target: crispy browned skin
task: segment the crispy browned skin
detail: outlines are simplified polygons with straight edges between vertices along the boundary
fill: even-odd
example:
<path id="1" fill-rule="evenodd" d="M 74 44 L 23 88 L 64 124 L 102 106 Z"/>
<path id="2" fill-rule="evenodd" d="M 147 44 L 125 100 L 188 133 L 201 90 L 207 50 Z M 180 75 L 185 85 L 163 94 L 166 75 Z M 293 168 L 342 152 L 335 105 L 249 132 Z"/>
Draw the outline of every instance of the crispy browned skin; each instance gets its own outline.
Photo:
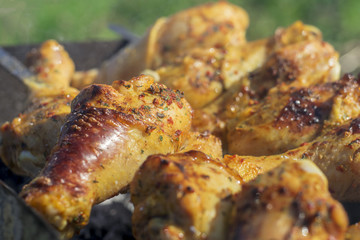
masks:
<path id="1" fill-rule="evenodd" d="M 200 152 L 193 151 L 191 152 L 168 155 L 154 155 L 149 157 L 137 172 L 131 184 L 131 192 L 132 200 L 135 206 L 133 217 L 133 232 L 137 240 L 138 239 L 225 239 L 226 227 L 225 221 L 229 212 L 231 195 L 241 189 L 239 182 L 243 181 L 234 172 L 221 163 Z"/>
<path id="2" fill-rule="evenodd" d="M 333 199 L 328 191 L 326 178 L 314 164 L 308 161 L 302 161 L 298 162 L 290 161 L 286 161 L 278 167 L 271 171 L 259 176 L 248 184 L 244 184 L 242 190 L 235 198 L 235 205 L 232 211 L 232 216 L 229 220 L 230 227 L 229 228 L 230 236 L 226 239 L 261 239 L 265 240 L 290 239 L 343 239 L 347 228 L 348 222 L 347 215 L 341 204 Z"/>
<path id="3" fill-rule="evenodd" d="M 268 50 L 264 64 L 258 69 L 253 72 L 248 76 L 251 89 L 259 94 L 264 94 L 271 88 L 277 85 L 282 91 L 294 87 L 306 87 L 315 84 L 338 80 L 340 72 L 340 66 L 338 60 L 339 55 L 329 43 L 325 42 L 322 38 L 322 34 L 319 29 L 310 25 L 306 25 L 298 21 L 286 28 L 280 28 L 276 30 L 274 36 L 270 37 L 267 42 Z"/>
<path id="4" fill-rule="evenodd" d="M 329 188 L 333 196 L 340 201 L 360 201 L 358 192 L 360 191 L 360 160 L 359 156 L 360 142 L 360 118 L 355 118 L 338 125 L 330 126 L 324 129 L 320 135 L 312 141 L 304 144 L 296 149 L 290 150 L 282 154 L 258 157 L 250 156 L 226 155 L 223 161 L 230 167 L 237 170 L 242 177 L 247 181 L 254 179 L 257 175 L 268 171 L 277 166 L 286 159 L 292 159 L 300 161 L 305 159 L 313 161 L 324 173 L 329 182 Z"/>
<path id="5" fill-rule="evenodd" d="M 340 81 L 316 85 L 291 91 L 281 91 L 277 89 L 269 93 L 263 101 L 245 112 L 254 111 L 253 113 L 243 119 L 239 117 L 227 122 L 228 132 L 227 136 L 228 144 L 228 151 L 233 154 L 258 156 L 265 155 L 269 155 L 281 153 L 299 146 L 303 143 L 311 141 L 320 134 L 323 128 L 327 124 L 341 124 L 345 120 L 359 116 L 360 112 L 359 104 L 360 100 L 360 91 L 359 80 L 346 74 Z"/>
<path id="6" fill-rule="evenodd" d="M 189 132 L 191 123 L 191 109 L 180 92 L 175 92 L 162 85 L 154 83 L 152 78 L 143 75 L 128 81 L 115 81 L 112 86 L 104 85 L 93 85 L 81 91 L 72 103 L 72 111 L 63 127 L 57 144 L 53 150 L 45 167 L 39 176 L 26 186 L 20 194 L 28 204 L 40 212 L 60 231 L 67 237 L 71 236 L 75 230 L 87 223 L 92 205 L 100 202 L 126 189 L 137 169 L 147 156 L 157 153 L 171 153 L 177 151 Z"/>
<path id="7" fill-rule="evenodd" d="M 211 104 L 200 110 L 195 110 L 193 128 L 198 131 L 209 131 L 222 138 L 225 147 L 227 142 L 236 143 L 233 139 L 227 139 L 227 133 L 232 136 L 237 123 L 254 114 L 258 110 L 263 111 L 260 106 L 269 92 L 274 92 L 280 95 L 285 93 L 289 94 L 295 90 L 311 86 L 316 84 L 330 82 L 338 80 L 340 71 L 338 60 L 338 54 L 331 45 L 323 41 L 321 32 L 313 26 L 305 25 L 300 22 L 296 22 L 289 27 L 278 29 L 272 37 L 264 40 L 246 44 L 243 48 L 247 49 L 247 52 L 238 47 L 236 51 L 229 52 L 228 57 L 233 59 L 236 57 L 230 55 L 243 56 L 241 61 L 233 61 L 229 70 L 224 72 L 230 75 L 238 75 L 237 81 L 233 81 L 231 87 L 215 101 Z M 256 67 L 247 67 L 249 64 Z"/>
<path id="8" fill-rule="evenodd" d="M 35 74 L 34 78 L 25 79 L 25 83 L 29 86 L 31 97 L 28 108 L 16 118 L 9 122 L 4 123 L 0 130 L 2 141 L 0 148 L 0 156 L 4 163 L 15 173 L 24 175 L 33 176 L 37 175 L 45 163 L 46 158 L 57 141 L 61 127 L 65 121 L 66 117 L 70 112 L 70 104 L 73 98 L 78 94 L 78 90 L 69 87 L 70 78 L 74 71 L 74 64 L 64 48 L 54 40 L 48 40 L 41 45 L 40 48 L 31 52 L 29 58 L 29 67 Z"/>
<path id="9" fill-rule="evenodd" d="M 192 151 L 187 153 L 166 155 L 155 155 L 148 158 L 137 172 L 131 186 L 132 200 L 135 207 L 133 218 L 133 229 L 136 239 L 286 239 L 329 239 L 333 237 L 340 240 L 344 236 L 348 222 L 345 211 L 339 203 L 332 199 L 327 187 L 327 180 L 318 168 L 312 163 L 308 161 L 297 162 L 293 161 L 287 161 L 267 174 L 257 177 L 254 181 L 247 183 L 233 170 L 220 162 L 213 160 L 201 152 Z"/>

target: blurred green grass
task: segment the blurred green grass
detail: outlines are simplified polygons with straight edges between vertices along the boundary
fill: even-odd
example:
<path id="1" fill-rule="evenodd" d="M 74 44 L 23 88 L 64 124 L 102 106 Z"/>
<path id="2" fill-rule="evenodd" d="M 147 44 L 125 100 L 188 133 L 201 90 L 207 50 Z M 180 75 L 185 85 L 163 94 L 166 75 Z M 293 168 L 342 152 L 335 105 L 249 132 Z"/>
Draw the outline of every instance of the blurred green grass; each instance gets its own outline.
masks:
<path id="1" fill-rule="evenodd" d="M 159 17 L 170 15 L 180 10 L 209 1 L 199 0 L 183 0 L 179 1 L 171 0 L 75 0 L 0 0 L 0 45 L 11 45 L 41 42 L 49 38 L 66 41 L 109 40 L 118 39 L 117 35 L 108 29 L 108 23 L 119 24 L 140 35 Z M 314 25 L 321 29 L 325 40 L 333 44 L 338 51 L 344 52 L 360 39 L 360 1 L 356 0 L 304 0 L 300 1 L 286 0 L 229 0 L 233 3 L 243 7 L 250 15 L 250 25 L 247 34 L 249 40 L 271 36 L 278 26 L 287 26 L 297 20 L 301 20 L 306 23 Z"/>

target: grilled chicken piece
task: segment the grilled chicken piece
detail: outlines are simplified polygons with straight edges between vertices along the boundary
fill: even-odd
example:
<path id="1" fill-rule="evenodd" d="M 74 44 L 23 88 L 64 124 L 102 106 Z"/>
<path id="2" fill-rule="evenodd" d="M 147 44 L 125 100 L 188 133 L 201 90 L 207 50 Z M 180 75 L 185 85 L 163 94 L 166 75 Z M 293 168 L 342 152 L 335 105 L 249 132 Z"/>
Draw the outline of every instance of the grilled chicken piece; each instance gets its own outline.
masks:
<path id="1" fill-rule="evenodd" d="M 220 72 L 225 71 L 230 61 L 239 61 L 234 59 L 224 60 L 226 53 L 236 47 L 242 46 L 245 42 L 245 31 L 249 23 L 248 15 L 243 9 L 224 1 L 220 1 L 213 3 L 208 3 L 179 12 L 170 17 L 158 19 L 143 38 L 124 49 L 107 61 L 98 69 L 93 69 L 88 72 L 82 72 L 75 74 L 76 81 L 80 82 L 83 74 L 87 84 L 92 76 L 96 83 L 110 83 L 114 80 L 123 79 L 128 79 L 139 74 L 147 69 L 153 70 L 154 76 L 160 77 L 162 83 L 173 89 L 178 89 L 184 92 L 187 99 L 193 108 L 197 108 L 203 106 L 217 97 L 224 90 L 224 85 L 229 85 L 232 77 L 224 80 Z"/>
<path id="2" fill-rule="evenodd" d="M 218 2 L 213 4 L 207 4 L 195 9 L 187 11 L 189 14 L 184 16 L 176 15 L 171 19 L 172 23 L 167 30 L 172 33 L 180 27 L 184 27 L 183 20 L 187 24 L 186 28 L 191 29 L 186 36 L 172 34 L 168 34 L 169 37 L 161 38 L 164 46 L 173 46 L 163 50 L 163 57 L 156 61 L 150 69 L 155 70 L 155 75 L 159 77 L 159 81 L 172 88 L 179 89 L 185 93 L 185 97 L 194 109 L 201 108 L 214 100 L 227 88 L 239 79 L 239 74 L 234 74 L 231 69 L 236 65 L 237 69 L 237 73 L 248 72 L 256 68 L 262 58 L 265 47 L 262 40 L 252 44 L 252 52 L 246 50 L 249 49 L 244 47 L 245 41 L 245 31 L 248 25 L 248 16 L 243 10 L 228 3 L 222 2 Z M 208 27 L 200 28 L 198 22 Z M 244 60 L 247 64 L 240 65 Z M 239 47 L 242 51 L 236 51 Z M 235 56 L 233 52 L 240 54 Z M 196 24 L 196 27 L 191 26 Z"/>
<path id="3" fill-rule="evenodd" d="M 161 82 L 168 86 L 184 91 L 186 98 L 195 109 L 201 108 L 212 102 L 225 91 L 231 89 L 230 92 L 247 88 L 254 92 L 261 98 L 268 90 L 280 82 L 284 82 L 287 87 L 301 86 L 305 87 L 311 84 L 337 79 L 339 74 L 339 65 L 337 61 L 338 55 L 330 45 L 322 42 L 321 32 L 313 26 L 305 25 L 299 21 L 285 29 L 278 29 L 274 36 L 270 38 L 240 45 L 229 45 L 224 48 L 211 48 L 207 49 L 201 48 L 194 49 L 180 61 L 175 61 L 157 69 L 156 72 L 159 76 Z"/>
<path id="4" fill-rule="evenodd" d="M 227 122 L 228 133 L 227 137 L 228 143 L 228 151 L 233 154 L 258 156 L 265 155 L 269 155 L 281 153 L 299 146 L 303 143 L 311 141 L 321 133 L 322 128 L 327 124 L 341 124 L 346 120 L 356 117 L 360 115 L 360 89 L 359 80 L 346 74 L 340 81 L 316 85 L 291 91 L 282 91 L 277 89 L 270 92 L 262 102 L 245 110 L 245 112 L 255 112 L 242 119 L 241 116 Z"/>
<path id="5" fill-rule="evenodd" d="M 257 70 L 248 75 L 250 88 L 261 96 L 265 94 L 271 88 L 277 85 L 282 91 L 292 88 L 306 87 L 315 84 L 338 80 L 340 73 L 340 65 L 338 61 L 338 54 L 330 44 L 323 41 L 321 31 L 315 27 L 310 25 L 306 25 L 298 21 L 286 28 L 280 28 L 276 30 L 274 36 L 268 39 L 269 50 L 264 64 Z"/>
<path id="6" fill-rule="evenodd" d="M 158 76 L 160 81 L 169 87 L 182 90 L 185 94 L 186 98 L 194 109 L 200 109 L 212 102 L 235 83 L 236 83 L 245 75 L 260 66 L 265 59 L 266 47 L 266 40 L 260 40 L 248 44 L 234 45 L 229 45 L 220 48 L 216 47 L 208 48 L 195 48 L 185 56 L 167 64 L 155 70 L 155 75 Z"/>
<path id="7" fill-rule="evenodd" d="M 261 239 L 265 240 L 290 239 L 343 239 L 347 228 L 348 222 L 347 215 L 341 204 L 332 198 L 328 190 L 327 181 L 325 177 L 319 169 L 310 161 L 303 161 L 297 162 L 289 160 L 285 162 L 278 167 L 271 171 L 259 176 L 252 181 L 242 186 L 242 191 L 235 198 L 235 204 L 232 210 L 232 215 L 229 220 L 229 228 L 230 236 L 226 239 Z"/>
<path id="8" fill-rule="evenodd" d="M 64 91 L 54 96 L 44 97 L 38 99 L 34 99 L 28 109 L 10 122 L 4 123 L 0 129 L 2 137 L 2 143 L 0 149 L 0 155 L 3 162 L 16 174 L 35 177 L 45 165 L 46 159 L 55 145 L 59 135 L 61 126 L 64 124 L 67 116 L 70 112 L 70 105 L 73 98 L 77 95 L 78 91 Z"/>
<path id="9" fill-rule="evenodd" d="M 360 118 L 356 118 L 347 121 L 343 124 L 330 126 L 324 129 L 321 135 L 316 138 L 311 142 L 305 143 L 296 149 L 290 150 L 283 154 L 257 157 L 251 156 L 225 155 L 223 162 L 236 171 L 247 181 L 254 179 L 259 174 L 269 171 L 280 164 L 287 159 L 292 159 L 300 161 L 305 159 L 310 160 L 315 163 L 326 176 L 329 182 L 329 187 L 330 191 L 337 200 L 342 201 L 360 201 L 359 193 L 360 189 L 360 160 L 359 156 L 360 142 Z"/>
<path id="10" fill-rule="evenodd" d="M 225 239 L 227 226 L 225 222 L 228 217 L 231 205 L 229 201 L 232 195 L 241 189 L 239 182 L 243 181 L 235 173 L 220 162 L 212 159 L 203 153 L 195 151 L 170 155 L 154 155 L 149 157 L 137 172 L 131 184 L 131 197 L 135 207 L 133 215 L 133 232 L 136 239 Z"/>
<path id="11" fill-rule="evenodd" d="M 247 183 L 233 170 L 222 163 L 214 160 L 200 152 L 194 151 L 180 154 L 150 156 L 139 169 L 131 185 L 132 200 L 135 207 L 133 218 L 133 231 L 136 239 L 283 239 L 287 236 L 292 239 L 328 239 L 332 237 L 339 239 L 344 236 L 347 225 L 347 217 L 345 211 L 339 203 L 332 199 L 327 189 L 327 180 L 317 167 L 312 163 L 308 161 L 297 162 L 293 161 L 287 161 L 267 174 L 258 176 L 254 181 Z"/>
<path id="12" fill-rule="evenodd" d="M 156 69 L 165 64 L 172 62 L 180 56 L 184 56 L 195 47 L 198 48 L 212 48 L 215 46 L 218 48 L 224 48 L 229 44 L 233 44 L 238 45 L 245 42 L 245 31 L 249 22 L 247 13 L 241 8 L 226 2 L 218 2 L 205 4 L 179 12 L 168 18 L 161 18 L 154 24 L 140 41 L 128 47 L 103 64 L 100 70 L 97 82 L 103 82 L 110 83 L 114 80 L 119 79 L 126 79 L 137 75 L 145 69 Z"/>
<path id="13" fill-rule="evenodd" d="M 54 40 L 48 40 L 41 45 L 39 49 L 35 49 L 30 52 L 27 58 L 27 64 L 30 70 L 36 74 L 34 78 L 25 79 L 25 83 L 29 86 L 31 92 L 32 92 L 34 97 L 38 98 L 44 96 L 52 96 L 56 95 L 66 89 L 70 88 L 70 82 L 75 70 L 75 66 L 74 63 L 64 48 L 64 47 Z"/>
<path id="14" fill-rule="evenodd" d="M 65 123 L 66 117 L 71 111 L 70 106 L 71 102 L 80 91 L 70 86 L 80 86 L 84 87 L 85 82 L 71 82 L 71 77 L 74 73 L 74 64 L 62 45 L 53 40 L 50 40 L 43 43 L 39 49 L 35 49 L 30 52 L 27 61 L 30 70 L 36 74 L 36 78 L 25 79 L 32 94 L 28 109 L 10 122 L 6 122 L 0 129 L 2 137 L 2 142 L 0 148 L 0 156 L 4 163 L 15 173 L 28 176 L 35 177 L 45 165 L 46 159 L 54 146 L 59 136 L 61 126 Z M 221 143 L 218 139 L 210 135 L 206 137 L 195 132 L 190 134 L 186 146 L 182 146 L 187 150 L 201 150 L 219 158 L 222 156 Z M 215 147 L 210 148 L 206 145 L 211 142 Z"/>
<path id="15" fill-rule="evenodd" d="M 191 121 L 191 108 L 179 91 L 175 92 L 162 85 L 154 83 L 151 77 L 143 75 L 128 81 L 115 81 L 112 86 L 104 85 L 93 85 L 81 91 L 72 103 L 72 110 L 62 128 L 58 142 L 50 154 L 48 162 L 40 174 L 30 184 L 26 185 L 20 194 L 28 204 L 44 215 L 64 236 L 69 237 L 78 229 L 87 223 L 92 206 L 125 190 L 132 179 L 135 172 L 147 156 L 157 153 L 172 153 L 179 150 L 190 129 Z"/>
<path id="16" fill-rule="evenodd" d="M 232 134 L 235 123 L 239 122 L 248 117 L 254 114 L 263 102 L 269 91 L 273 92 L 289 94 L 295 90 L 311 86 L 317 84 L 335 81 L 339 79 L 340 67 L 338 61 L 338 54 L 329 43 L 323 42 L 321 32 L 313 26 L 305 25 L 300 22 L 296 22 L 287 28 L 281 28 L 276 31 L 273 37 L 253 43 L 247 43 L 248 47 L 249 56 L 242 61 L 233 62 L 231 70 L 227 71 L 228 75 L 235 74 L 237 69 L 240 69 L 239 80 L 233 82 L 230 88 L 215 101 L 211 104 L 200 110 L 195 110 L 194 117 L 193 128 L 197 131 L 209 131 L 222 138 L 225 146 L 227 139 L 227 133 Z M 259 64 L 255 67 L 245 68 L 249 64 L 255 66 L 254 61 Z M 233 51 L 232 55 L 237 55 L 242 56 L 241 54 Z M 254 70 L 250 72 L 243 69 Z M 230 129 L 225 128 L 230 124 Z M 254 48 L 255 52 L 250 50 Z M 252 60 L 254 57 L 256 61 Z"/>
<path id="17" fill-rule="evenodd" d="M 21 114 L 10 122 L 6 122 L 1 126 L 0 131 L 2 138 L 2 142 L 0 148 L 0 156 L 4 163 L 14 172 L 18 174 L 32 176 L 37 175 L 45 163 L 46 158 L 55 144 L 59 135 L 60 128 L 63 124 L 68 113 L 70 113 L 70 104 L 73 98 L 78 94 L 78 90 L 69 87 L 71 76 L 74 72 L 74 64 L 64 48 L 54 40 L 50 40 L 43 43 L 38 50 L 33 50 L 30 55 L 28 61 L 29 67 L 34 73 L 36 77 L 23 80 L 29 87 L 31 94 L 31 99 L 29 99 L 29 107 Z"/>

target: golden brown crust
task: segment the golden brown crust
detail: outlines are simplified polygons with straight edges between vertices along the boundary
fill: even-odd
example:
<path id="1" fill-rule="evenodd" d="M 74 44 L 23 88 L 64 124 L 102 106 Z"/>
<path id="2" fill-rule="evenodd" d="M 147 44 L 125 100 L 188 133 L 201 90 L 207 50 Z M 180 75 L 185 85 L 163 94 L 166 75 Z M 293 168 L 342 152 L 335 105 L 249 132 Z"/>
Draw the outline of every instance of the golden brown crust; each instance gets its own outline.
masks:
<path id="1" fill-rule="evenodd" d="M 88 78 L 92 81 L 94 77 L 131 75 L 147 67 L 155 69 L 163 84 L 181 90 L 175 92 L 143 75 L 128 81 L 115 81 L 112 86 L 94 85 L 84 89 L 72 104 L 72 110 L 62 130 L 58 144 L 53 150 L 48 163 L 40 175 L 20 193 L 27 203 L 41 212 L 67 237 L 88 222 L 91 206 L 127 188 L 135 172 L 148 155 L 201 149 L 205 154 L 193 151 L 174 155 L 156 155 L 149 157 L 137 175 L 137 181 L 132 183 L 136 207 L 134 217 L 136 235 L 141 238 L 179 239 L 186 238 L 202 239 L 228 236 L 227 226 L 233 227 L 230 239 L 245 239 L 281 237 L 342 238 L 347 221 L 342 208 L 330 198 L 322 178 L 316 178 L 299 167 L 302 163 L 287 163 L 277 168 L 285 159 L 301 160 L 306 158 L 316 162 L 330 180 L 330 189 L 337 198 L 347 200 L 357 200 L 360 173 L 358 159 L 360 120 L 352 118 L 360 113 L 358 83 L 351 78 L 330 85 L 338 76 L 338 55 L 330 45 L 322 41 L 319 29 L 298 22 L 286 29 L 280 29 L 269 39 L 245 44 L 245 30 L 248 24 L 248 18 L 244 11 L 222 1 L 179 13 L 168 19 L 160 19 L 143 39 L 120 54 L 121 65 L 127 73 L 116 68 L 118 58 L 110 65 L 104 65 L 105 76 L 96 72 Z M 43 57 L 47 55 L 56 60 L 52 51 L 37 54 L 34 68 L 39 78 L 26 80 L 37 97 L 43 97 L 43 89 L 50 90 L 44 94 L 51 98 L 58 95 L 59 104 L 41 110 L 33 115 L 21 116 L 15 120 L 33 124 L 31 118 L 46 114 L 46 120 L 55 119 L 60 123 L 45 125 L 58 129 L 65 118 L 61 111 L 69 112 L 69 103 L 76 91 L 68 87 L 68 80 L 74 71 L 60 48 L 59 56 L 64 59 L 63 73 L 57 74 L 58 68 L 48 64 Z M 195 108 L 202 108 L 217 99 L 226 88 L 231 90 L 213 104 L 196 112 L 194 129 L 212 132 L 228 141 L 230 151 L 243 154 L 274 154 L 298 147 L 281 155 L 262 157 L 227 156 L 221 163 L 221 142 L 215 137 L 190 131 L 191 108 L 183 98 L 182 90 Z M 12 136 L 23 149 L 23 140 L 15 134 L 15 122 L 2 126 L 3 136 Z M 239 183 L 247 182 L 274 168 L 276 169 L 246 185 L 244 193 L 231 198 L 240 188 Z M 64 98 L 54 86 L 68 90 L 70 95 Z M 273 225 L 279 218 L 282 231 L 274 231 Z M 229 216 L 231 206 L 236 201 L 235 216 Z M 3 155 L 9 158 L 15 153 L 6 150 Z M 89 81 L 81 76 L 79 86 Z M 17 128 L 27 131 L 26 125 Z M 66 81 L 56 82 L 62 76 Z M 56 43 L 48 42 L 44 48 Z M 44 71 L 36 65 L 47 67 Z M 328 84 L 312 86 L 319 83 Z"/>
<path id="2" fill-rule="evenodd" d="M 172 153 L 179 150 L 190 129 L 191 121 L 191 108 L 179 92 L 169 90 L 165 86 L 154 83 L 152 78 L 143 75 L 126 82 L 122 81 L 114 82 L 113 86 L 101 85 L 94 85 L 82 90 L 72 103 L 72 109 L 62 130 L 57 144 L 53 150 L 45 167 L 39 176 L 23 189 L 21 195 L 29 205 L 41 212 L 54 226 L 66 236 L 71 236 L 75 230 L 82 227 L 87 223 L 92 205 L 100 202 L 116 194 L 125 189 L 132 179 L 135 172 L 148 155 L 159 153 Z"/>
<path id="3" fill-rule="evenodd" d="M 341 124 L 336 124 L 325 127 L 319 136 L 312 141 L 304 143 L 297 148 L 288 151 L 282 154 L 258 157 L 250 156 L 225 156 L 224 161 L 228 166 L 238 171 L 239 175 L 243 177 L 244 181 L 248 181 L 254 179 L 257 175 L 268 171 L 274 168 L 287 159 L 291 159 L 299 161 L 305 160 L 309 160 L 313 162 L 323 171 L 329 182 L 329 189 L 334 198 L 340 201 L 359 201 L 358 193 L 360 188 L 360 166 L 359 161 L 360 135 L 360 118 L 355 118 Z"/>
<path id="4" fill-rule="evenodd" d="M 249 108 L 248 113 L 251 108 L 254 112 L 242 120 L 238 118 L 227 121 L 228 133 L 228 140 L 229 152 L 241 155 L 252 155 L 256 156 L 276 154 L 298 147 L 303 143 L 311 141 L 321 133 L 321 131 L 326 124 L 336 124 L 341 123 L 343 118 L 352 118 L 358 116 L 359 112 L 357 105 L 359 97 L 359 84 L 357 80 L 350 77 L 346 76 L 339 81 L 322 84 L 286 92 L 278 91 L 271 91 L 263 101 L 263 102 Z M 340 111 L 338 110 L 340 102 L 346 102 L 347 105 L 342 106 Z"/>
<path id="5" fill-rule="evenodd" d="M 271 171 L 259 176 L 255 180 L 244 185 L 242 190 L 235 198 L 235 207 L 233 208 L 232 217 L 229 221 L 231 225 L 229 239 L 337 239 L 343 239 L 347 228 L 348 222 L 346 213 L 340 203 L 331 198 L 330 193 L 328 192 L 326 179 L 316 167 L 315 165 L 310 162 L 304 161 L 300 162 L 288 161 Z"/>
<path id="6" fill-rule="evenodd" d="M 133 218 L 133 229 L 136 239 L 286 239 L 342 239 L 345 234 L 348 222 L 346 214 L 340 203 L 331 198 L 328 188 L 326 179 L 319 169 L 312 163 L 308 161 L 297 162 L 290 160 L 284 162 L 274 169 L 262 175 L 258 175 L 254 180 L 247 183 L 231 168 L 211 159 L 203 153 L 193 151 L 188 153 L 149 156 L 137 172 L 131 186 L 132 200 L 135 207 Z"/>
<path id="7" fill-rule="evenodd" d="M 222 239 L 225 234 L 226 225 L 225 220 L 230 206 L 228 201 L 231 194 L 240 190 L 239 182 L 243 181 L 233 171 L 221 163 L 212 159 L 203 153 L 196 151 L 190 151 L 190 152 L 167 155 L 154 155 L 149 157 L 140 168 L 136 174 L 131 185 L 131 191 L 132 201 L 135 206 L 133 217 L 133 229 L 134 235 L 138 239 Z"/>

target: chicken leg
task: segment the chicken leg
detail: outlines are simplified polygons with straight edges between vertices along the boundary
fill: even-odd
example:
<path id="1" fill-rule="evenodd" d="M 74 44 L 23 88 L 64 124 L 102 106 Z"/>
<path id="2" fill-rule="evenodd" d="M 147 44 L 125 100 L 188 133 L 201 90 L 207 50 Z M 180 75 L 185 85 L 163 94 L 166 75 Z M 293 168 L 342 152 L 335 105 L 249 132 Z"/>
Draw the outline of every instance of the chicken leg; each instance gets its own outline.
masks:
<path id="1" fill-rule="evenodd" d="M 0 155 L 3 162 L 15 173 L 34 177 L 43 168 L 46 158 L 50 153 L 51 149 L 55 146 L 61 127 L 65 121 L 66 117 L 70 112 L 70 104 L 74 97 L 78 94 L 78 90 L 70 87 L 71 76 L 74 72 L 74 63 L 65 50 L 60 44 L 53 40 L 48 40 L 41 45 L 39 49 L 34 50 L 30 53 L 28 61 L 29 68 L 36 76 L 23 80 L 28 86 L 31 93 L 31 99 L 29 99 L 29 107 L 22 113 L 11 121 L 3 124 L 0 129 L 2 140 L 0 148 Z"/>
<path id="2" fill-rule="evenodd" d="M 133 218 L 133 231 L 136 239 L 283 239 L 287 237 L 293 239 L 328 239 L 332 237 L 340 240 L 345 234 L 348 222 L 346 214 L 340 203 L 333 199 L 328 191 L 326 178 L 318 168 L 310 161 L 286 161 L 266 174 L 257 176 L 254 180 L 246 183 L 236 170 L 210 158 L 201 152 L 192 151 L 180 154 L 158 155 L 150 156 L 138 170 L 131 185 L 132 200 L 135 207 Z"/>
<path id="3" fill-rule="evenodd" d="M 20 194 L 28 204 L 44 215 L 64 236 L 69 237 L 78 229 L 87 223 L 92 206 L 125 190 L 132 179 L 135 172 L 148 155 L 159 153 L 172 153 L 179 150 L 190 129 L 191 121 L 191 108 L 179 91 L 173 91 L 160 84 L 156 84 L 151 77 L 142 75 L 129 81 L 115 81 L 112 86 L 104 85 L 93 85 L 81 91 L 72 103 L 72 110 L 62 128 L 58 142 L 52 151 L 45 167 L 39 175 L 30 184 L 26 185 Z"/>

